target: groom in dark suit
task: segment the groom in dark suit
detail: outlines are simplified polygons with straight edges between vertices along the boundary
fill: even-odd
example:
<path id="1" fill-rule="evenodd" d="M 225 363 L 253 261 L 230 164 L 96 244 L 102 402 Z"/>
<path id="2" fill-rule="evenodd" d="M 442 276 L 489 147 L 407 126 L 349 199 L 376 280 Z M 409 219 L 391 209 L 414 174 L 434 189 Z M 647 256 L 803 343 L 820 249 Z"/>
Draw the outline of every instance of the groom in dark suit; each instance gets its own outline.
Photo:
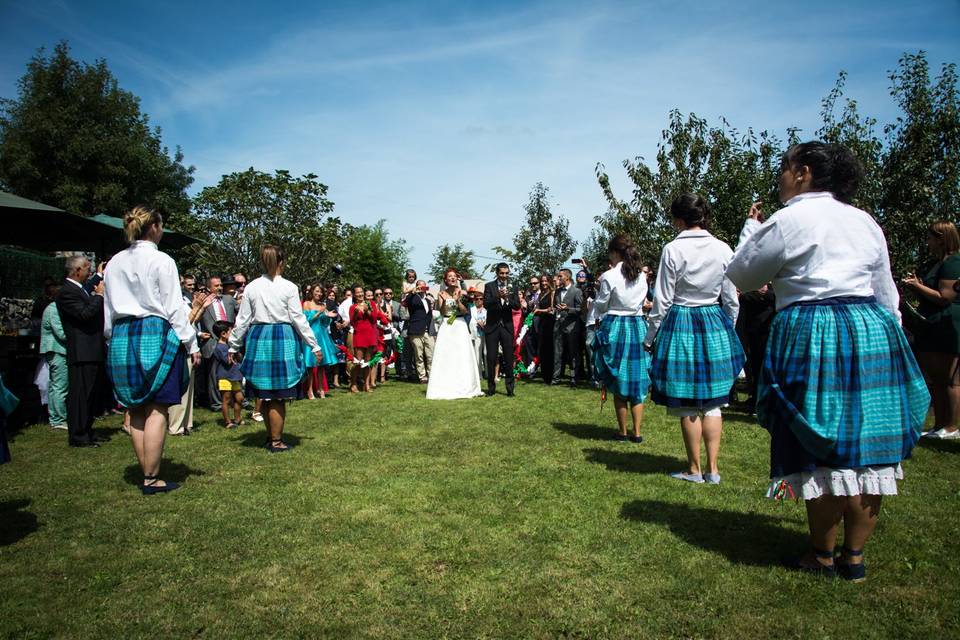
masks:
<path id="1" fill-rule="evenodd" d="M 496 280 L 486 283 L 484 290 L 484 304 L 487 311 L 487 320 L 484 328 L 487 359 L 487 375 L 488 381 L 487 396 L 493 396 L 496 390 L 496 364 L 499 352 L 502 348 L 506 380 L 507 396 L 514 396 L 514 334 L 513 311 L 521 308 L 517 287 L 510 287 L 508 280 L 510 272 L 507 263 L 499 263 L 496 267 Z"/>

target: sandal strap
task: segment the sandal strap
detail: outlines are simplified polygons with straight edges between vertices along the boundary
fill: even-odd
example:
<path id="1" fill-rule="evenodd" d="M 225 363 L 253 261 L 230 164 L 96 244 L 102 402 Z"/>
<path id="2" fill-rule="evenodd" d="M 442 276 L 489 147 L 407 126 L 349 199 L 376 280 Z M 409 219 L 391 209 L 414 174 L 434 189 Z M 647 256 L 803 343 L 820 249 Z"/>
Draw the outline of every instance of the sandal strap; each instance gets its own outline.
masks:
<path id="1" fill-rule="evenodd" d="M 857 557 L 863 555 L 863 549 L 853 550 L 845 546 L 842 546 L 843 554 L 849 557 Z"/>
<path id="2" fill-rule="evenodd" d="M 833 551 L 827 551 L 819 549 L 814 547 L 813 550 L 816 556 L 816 557 L 826 559 L 828 558 L 831 559 L 835 556 Z"/>

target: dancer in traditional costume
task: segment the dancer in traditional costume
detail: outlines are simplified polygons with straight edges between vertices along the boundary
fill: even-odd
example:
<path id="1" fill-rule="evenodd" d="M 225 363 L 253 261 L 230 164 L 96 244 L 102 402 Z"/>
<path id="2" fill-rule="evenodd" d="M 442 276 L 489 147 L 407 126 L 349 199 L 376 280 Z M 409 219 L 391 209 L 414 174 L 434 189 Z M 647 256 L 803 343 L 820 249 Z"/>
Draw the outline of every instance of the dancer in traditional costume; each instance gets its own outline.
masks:
<path id="1" fill-rule="evenodd" d="M 295 284 L 283 278 L 284 254 L 281 248 L 267 244 L 261 251 L 261 261 L 266 273 L 247 285 L 234 328 L 229 338 L 229 351 L 234 354 L 243 349 L 242 371 L 248 383 L 251 395 L 262 401 L 262 410 L 269 440 L 264 444 L 271 453 L 287 451 L 293 446 L 282 440 L 285 418 L 285 402 L 297 398 L 297 387 L 305 372 L 304 355 L 301 340 L 308 346 L 318 360 L 322 360 L 323 354 L 301 308 L 298 288 Z"/>
<path id="2" fill-rule="evenodd" d="M 733 253 L 728 245 L 711 235 L 706 228 L 710 212 L 708 204 L 701 196 L 686 194 L 675 199 L 671 206 L 672 223 L 681 233 L 664 247 L 657 275 L 654 304 L 648 318 L 648 329 L 645 342 L 652 350 L 651 372 L 652 400 L 667 407 L 668 414 L 679 417 L 688 460 L 688 470 L 671 474 L 673 478 L 698 483 L 720 484 L 718 460 L 722 430 L 721 407 L 727 404 L 734 383 L 745 362 L 745 355 L 734 329 L 739 307 L 736 288 L 723 274 Z M 702 473 L 700 453 L 701 439 L 705 444 L 708 472 Z"/>
<path id="3" fill-rule="evenodd" d="M 158 212 L 138 206 L 124 216 L 124 232 L 131 246 L 110 259 L 104 273 L 105 335 L 109 342 L 107 369 L 118 401 L 128 408 L 132 442 L 144 476 L 141 492 L 146 495 L 168 492 L 179 487 L 177 483 L 160 480 L 159 474 L 167 423 L 169 406 L 179 404 L 190 380 L 186 360 L 188 353 L 195 367 L 199 362 L 199 350 L 194 329 L 188 320 L 188 309 L 183 303 L 177 267 L 173 259 L 157 249 L 163 233 L 163 220 Z"/>
<path id="4" fill-rule="evenodd" d="M 603 319 L 595 334 L 593 345 L 593 364 L 595 376 L 605 391 L 613 392 L 619 432 L 615 438 L 625 442 L 628 438 L 627 431 L 628 411 L 631 417 L 633 433 L 629 440 L 639 444 L 643 439 L 640 433 L 645 399 L 650 386 L 649 367 L 650 359 L 643 342 L 646 331 L 646 321 L 643 315 L 643 305 L 646 300 L 648 287 L 645 274 L 641 272 L 640 256 L 632 240 L 628 236 L 621 235 L 613 238 L 608 245 L 608 258 L 613 267 L 600 276 L 598 293 L 593 304 L 593 312 Z"/>
<path id="5" fill-rule="evenodd" d="M 810 534 L 811 550 L 788 563 L 791 567 L 832 576 L 838 571 L 845 579 L 864 580 L 863 549 L 878 522 L 882 496 L 897 494 L 897 480 L 902 478 L 901 461 L 909 455 L 917 440 L 931 400 L 921 373 L 899 324 L 898 292 L 892 278 L 886 241 L 880 227 L 869 214 L 849 204 L 863 177 L 862 167 L 853 155 L 842 146 L 811 142 L 793 146 L 783 157 L 779 188 L 784 207 L 764 224 L 758 204 L 752 207 L 726 275 L 744 290 L 753 290 L 772 280 L 778 313 L 772 324 L 758 390 L 757 413 L 759 421 L 771 434 L 771 497 L 794 496 L 805 500 Z M 843 548 L 836 561 L 834 551 L 840 522 L 844 525 Z"/>

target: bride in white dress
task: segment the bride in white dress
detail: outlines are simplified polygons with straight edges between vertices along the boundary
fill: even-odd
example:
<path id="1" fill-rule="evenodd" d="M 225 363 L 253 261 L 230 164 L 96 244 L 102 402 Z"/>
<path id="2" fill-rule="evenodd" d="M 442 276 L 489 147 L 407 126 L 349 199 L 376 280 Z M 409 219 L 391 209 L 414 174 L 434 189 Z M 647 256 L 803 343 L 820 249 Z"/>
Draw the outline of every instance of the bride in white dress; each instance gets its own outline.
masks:
<path id="1" fill-rule="evenodd" d="M 478 365 L 468 323 L 470 312 L 462 301 L 466 294 L 459 286 L 459 276 L 455 270 L 449 268 L 444 275 L 445 288 L 440 291 L 436 306 L 442 317 L 436 340 L 426 395 L 427 399 L 454 399 L 482 396 Z"/>

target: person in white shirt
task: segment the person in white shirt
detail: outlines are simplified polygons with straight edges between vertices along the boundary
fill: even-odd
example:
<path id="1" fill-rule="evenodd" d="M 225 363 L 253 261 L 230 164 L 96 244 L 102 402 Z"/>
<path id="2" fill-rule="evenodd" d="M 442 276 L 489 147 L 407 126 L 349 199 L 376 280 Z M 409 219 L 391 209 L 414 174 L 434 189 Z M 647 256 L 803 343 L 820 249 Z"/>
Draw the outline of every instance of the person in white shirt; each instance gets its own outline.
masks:
<path id="1" fill-rule="evenodd" d="M 628 439 L 639 444 L 643 439 L 640 433 L 645 399 L 650 386 L 648 353 L 644 347 L 645 321 L 642 314 L 648 286 L 645 276 L 641 271 L 640 256 L 633 242 L 627 235 L 617 235 L 608 244 L 609 263 L 615 265 L 600 276 L 597 294 L 591 312 L 603 320 L 594 335 L 592 365 L 594 374 L 604 390 L 612 391 L 619 430 L 616 440 L 627 441 L 628 411 L 631 415 L 633 435 Z"/>
<path id="2" fill-rule="evenodd" d="M 302 310 L 297 286 L 281 276 L 284 266 L 284 254 L 281 248 L 267 244 L 261 251 L 261 260 L 266 273 L 247 285 L 233 330 L 229 338 L 229 353 L 236 354 L 243 346 L 244 352 L 241 369 L 248 383 L 252 395 L 261 400 L 268 436 L 265 446 L 272 453 L 287 451 L 292 446 L 282 440 L 285 418 L 285 401 L 296 398 L 298 385 L 305 373 L 304 353 L 300 341 L 304 341 L 317 358 L 321 360 L 322 352 Z"/>
<path id="3" fill-rule="evenodd" d="M 697 483 L 719 484 L 718 458 L 722 429 L 721 407 L 728 403 L 731 390 L 745 362 L 745 355 L 734 329 L 739 306 L 736 289 L 724 274 L 733 252 L 727 244 L 717 239 L 705 229 L 711 211 L 704 198 L 694 194 L 685 194 L 676 198 L 671 205 L 673 224 L 681 233 L 662 250 L 656 283 L 654 304 L 648 316 L 648 328 L 645 344 L 652 350 L 651 369 L 652 400 L 667 407 L 668 414 L 679 417 L 688 459 L 688 471 L 671 474 L 674 478 Z M 700 462 L 701 439 L 705 445 L 708 471 L 704 476 Z"/>
<path id="4" fill-rule="evenodd" d="M 470 320 L 470 331 L 476 356 L 481 379 L 486 378 L 485 332 L 484 332 L 487 316 L 487 311 L 484 305 L 483 292 L 470 289 L 469 294 L 473 300 L 473 304 L 470 308 L 471 317 Z"/>
<path id="5" fill-rule="evenodd" d="M 163 220 L 158 212 L 138 206 L 124 216 L 124 233 L 132 246 L 112 257 L 104 273 L 105 336 L 109 341 L 107 365 L 117 399 L 129 410 L 132 442 L 144 476 L 141 492 L 148 495 L 172 491 L 178 487 L 177 483 L 161 481 L 158 477 L 167 424 L 169 406 L 179 404 L 190 379 L 185 360 L 188 354 L 195 366 L 200 359 L 195 330 L 190 324 L 188 309 L 183 303 L 177 268 L 172 258 L 156 248 L 163 234 Z"/>
<path id="6" fill-rule="evenodd" d="M 863 175 L 859 161 L 844 147 L 809 141 L 790 148 L 782 160 L 779 194 L 786 206 L 764 223 L 758 202 L 752 207 L 726 275 L 744 290 L 755 290 L 770 280 L 776 295 L 777 314 L 772 324 L 758 392 L 757 413 L 760 423 L 771 433 L 771 481 L 768 497 L 794 496 L 805 499 L 812 549 L 789 563 L 792 568 L 833 576 L 838 568 L 844 579 L 864 580 L 863 549 L 877 522 L 883 495 L 897 494 L 896 480 L 902 477 L 901 460 L 909 455 L 920 435 L 930 401 L 924 380 L 899 324 L 898 295 L 892 278 L 886 242 L 882 231 L 869 214 L 850 205 Z M 843 552 L 835 562 L 834 551 L 840 520 L 844 523 Z"/>

